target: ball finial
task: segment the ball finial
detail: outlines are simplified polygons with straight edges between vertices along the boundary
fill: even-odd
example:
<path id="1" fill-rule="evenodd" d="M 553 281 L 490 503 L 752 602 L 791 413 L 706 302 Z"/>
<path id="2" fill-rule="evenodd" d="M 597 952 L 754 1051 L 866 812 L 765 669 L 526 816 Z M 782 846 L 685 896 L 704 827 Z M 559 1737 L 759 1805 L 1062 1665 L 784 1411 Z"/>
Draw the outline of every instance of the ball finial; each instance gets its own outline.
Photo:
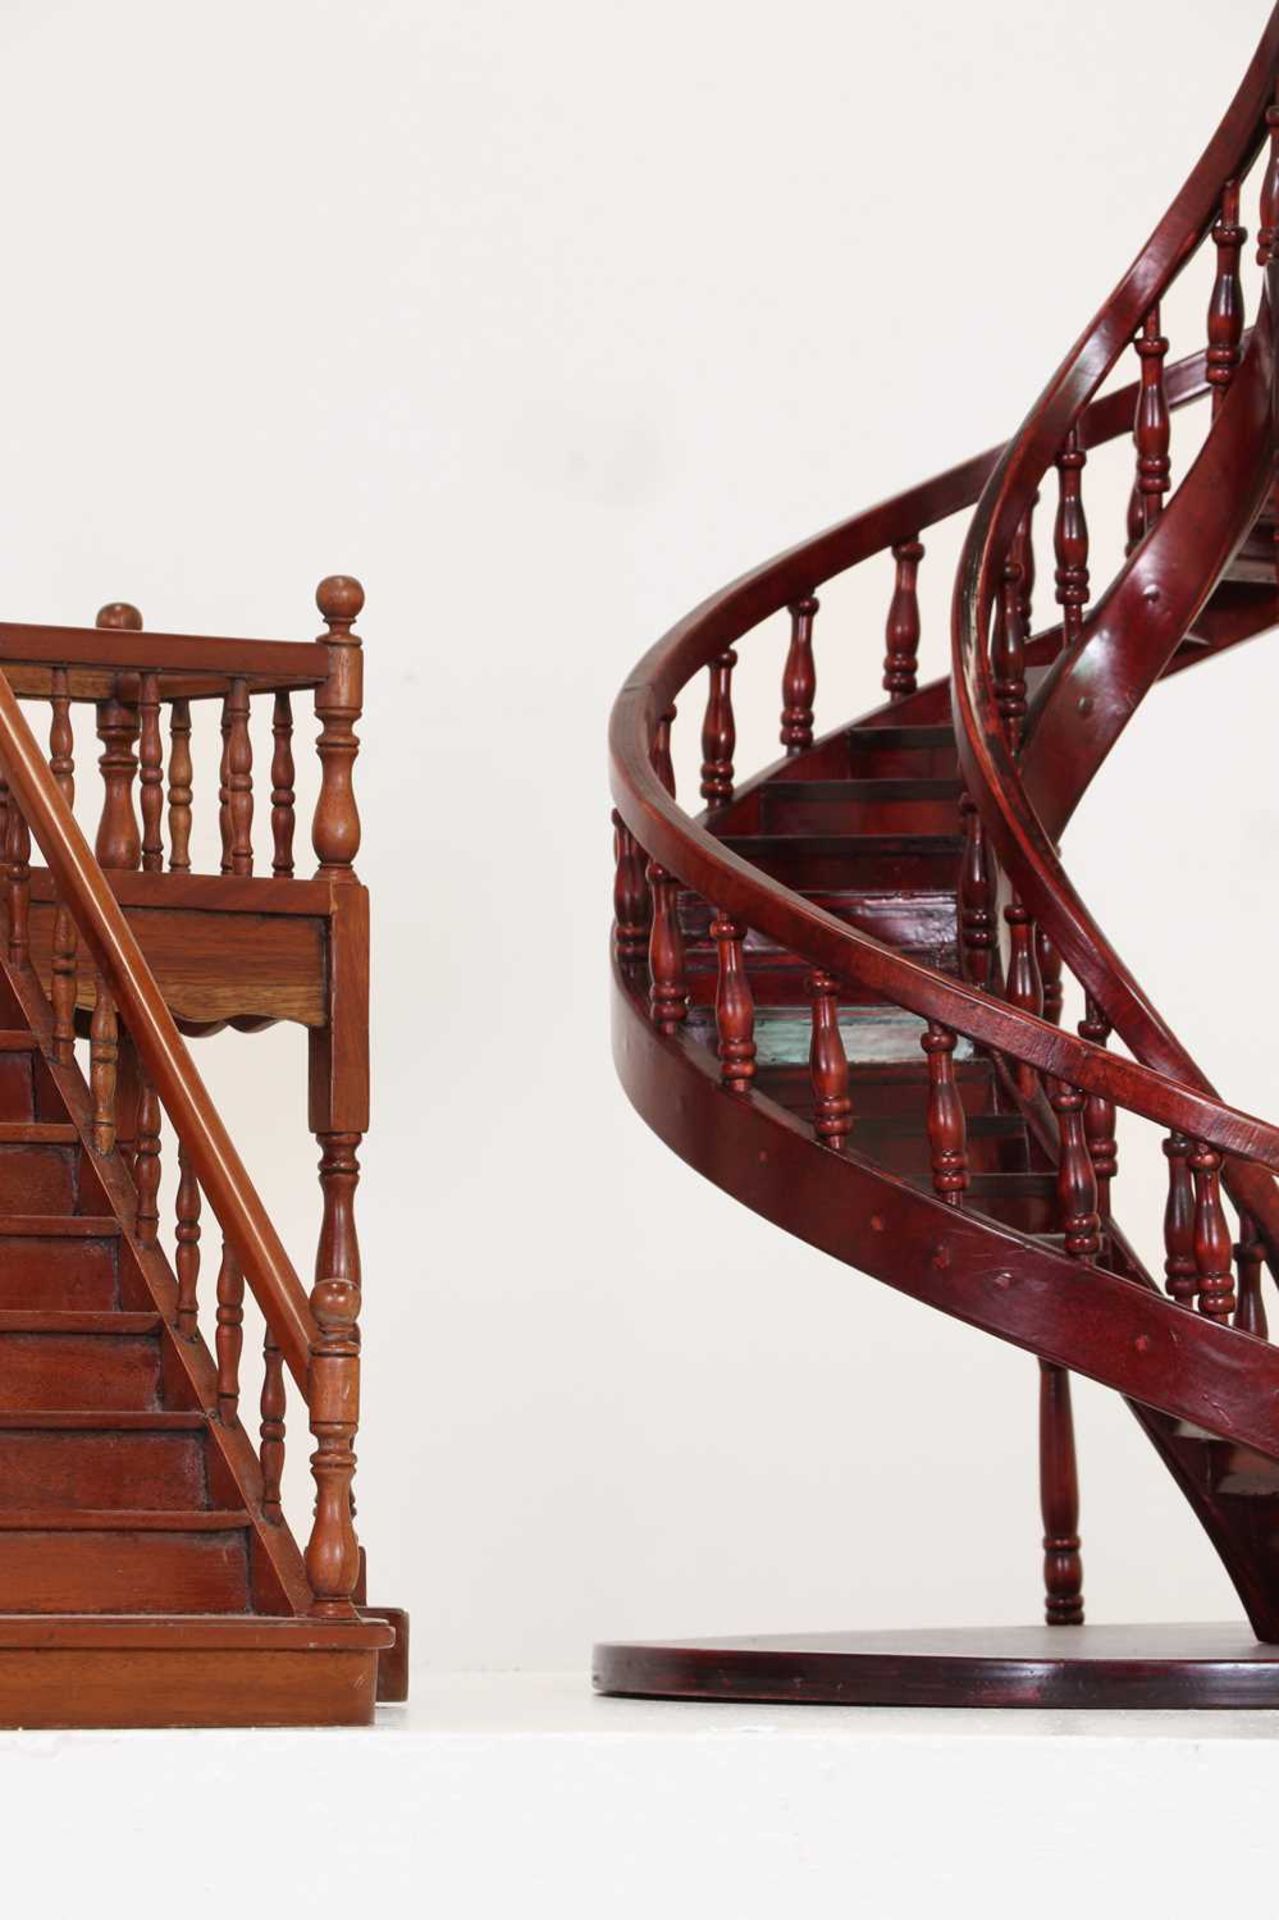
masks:
<path id="1" fill-rule="evenodd" d="M 324 619 L 330 624 L 350 626 L 359 615 L 365 600 L 364 590 L 359 581 L 352 576 L 334 575 L 323 579 L 316 590 L 316 604 Z"/>
<path id="2" fill-rule="evenodd" d="M 101 629 L 139 631 L 143 629 L 143 619 L 140 611 L 129 603 L 121 602 L 113 602 L 102 607 L 96 617 L 96 626 Z"/>

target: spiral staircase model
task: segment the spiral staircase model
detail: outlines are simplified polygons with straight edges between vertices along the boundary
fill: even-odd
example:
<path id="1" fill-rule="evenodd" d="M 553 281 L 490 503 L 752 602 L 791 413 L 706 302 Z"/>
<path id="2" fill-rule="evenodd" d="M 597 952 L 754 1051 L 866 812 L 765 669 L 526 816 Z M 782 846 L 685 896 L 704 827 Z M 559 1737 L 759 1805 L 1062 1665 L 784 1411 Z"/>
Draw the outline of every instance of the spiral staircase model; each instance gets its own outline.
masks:
<path id="1" fill-rule="evenodd" d="M 1225 1103 L 1117 954 L 1062 865 L 1058 843 L 1089 784 L 1155 684 L 1278 625 L 1274 307 L 1279 220 L 1279 8 L 1218 130 L 1160 225 L 1009 442 L 806 541 L 715 593 L 644 655 L 615 702 L 610 731 L 615 847 L 613 990 L 615 1063 L 642 1117 L 684 1161 L 773 1223 L 862 1272 L 1038 1356 L 1046 1623 L 1013 1631 L 846 1634 L 730 1642 L 605 1644 L 596 1650 L 596 1687 L 619 1694 L 879 1704 L 1279 1705 L 1279 1352 L 1268 1342 L 1262 1271 L 1279 1272 L 1279 1129 Z M 1208 1534 L 1236 1587 L 1248 1625 L 1233 1629 L 1085 1626 L 1070 1373 L 1120 1391 Z M 823 588 L 852 568 L 881 566 L 887 604 L 882 706 L 830 732 L 814 731 Z M 736 776 L 733 674 L 742 641 L 788 611 L 778 759 L 747 781 Z M 1168 1170 L 1163 1272 L 1148 1272 L 1118 1220 L 1117 1110 L 1159 1128 Z M 960 515 L 967 523 L 954 591 L 949 675 L 921 684 L 918 579 L 931 529 Z M 1135 458 L 1122 565 L 1108 584 L 1093 578 L 1086 499 L 1089 460 L 1130 435 Z M 699 813 L 677 804 L 671 727 L 705 673 Z M 1174 359 L 1160 322 L 1174 281 L 1198 272 L 1207 309 L 1206 344 Z M 1194 462 L 1173 476 L 1170 415 L 1199 404 L 1210 421 Z M 1077 1034 L 1060 1025 L 1066 976 L 1083 992 Z M 1259 207 L 1254 249 L 1241 209 Z"/>

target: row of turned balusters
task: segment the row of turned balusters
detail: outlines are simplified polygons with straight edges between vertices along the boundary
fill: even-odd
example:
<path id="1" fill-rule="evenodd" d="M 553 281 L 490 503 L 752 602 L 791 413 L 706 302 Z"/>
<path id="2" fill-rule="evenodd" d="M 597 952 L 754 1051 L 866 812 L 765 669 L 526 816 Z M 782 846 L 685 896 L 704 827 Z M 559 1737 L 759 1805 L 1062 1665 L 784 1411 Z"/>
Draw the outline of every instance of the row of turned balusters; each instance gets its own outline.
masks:
<path id="1" fill-rule="evenodd" d="M 1221 1193 L 1221 1156 L 1213 1147 L 1175 1134 L 1165 1143 L 1170 1183 L 1165 1225 L 1167 1282 L 1170 1297 L 1216 1321 L 1266 1335 L 1260 1288 L 1261 1249 L 1255 1231 L 1245 1218 L 1238 1245 L 1233 1247 Z M 686 1019 L 689 1001 L 678 907 L 680 883 L 655 861 L 645 866 L 636 841 L 615 813 L 617 863 L 616 942 L 620 961 L 630 968 L 649 960 L 651 1017 L 659 1031 L 672 1036 Z M 1115 1103 L 1047 1075 L 1043 1084 L 1058 1125 L 1057 1214 L 1066 1252 L 1086 1262 L 1101 1256 L 1118 1164 Z M 969 1184 L 965 1110 L 955 1076 L 956 1033 L 931 1020 L 920 1038 L 929 1076 L 925 1117 L 934 1190 L 949 1205 L 960 1207 Z M 854 1129 L 849 1064 L 839 1024 L 839 982 L 828 972 L 816 969 L 806 977 L 811 1004 L 810 1066 L 815 1137 L 831 1150 L 842 1152 Z M 749 1093 L 756 1075 L 755 1013 L 745 956 L 746 926 L 719 910 L 709 926 L 718 954 L 715 1019 L 722 1084 L 732 1093 Z M 1111 1027 L 1090 995 L 1079 1035 L 1104 1047 Z M 1052 952 L 1024 913 L 1018 913 L 1015 931 L 1026 954 Z M 1037 986 L 1026 1009 L 1053 1019 L 1060 1014 L 1060 959 L 1055 957 L 1056 1009 Z M 1014 1068 L 1025 1093 L 1032 1095 L 1041 1078 L 1035 1069 L 1022 1064 Z M 646 923 L 640 902 L 651 897 L 651 916 Z M 1232 1277 L 1232 1260 L 1239 1262 L 1238 1291 Z"/>
<path id="2" fill-rule="evenodd" d="M 1219 1188 L 1221 1157 L 1211 1147 L 1175 1136 L 1166 1145 L 1171 1180 L 1166 1225 L 1168 1289 L 1173 1298 L 1214 1319 L 1264 1333 L 1259 1244 L 1249 1221 L 1233 1249 Z M 1003 911 L 1010 938 L 1006 979 L 997 979 L 996 879 L 978 812 L 966 794 L 960 802 L 964 844 L 958 888 L 959 937 L 965 975 L 977 986 L 1002 993 L 1010 1005 L 1057 1022 L 1063 1006 L 1061 958 L 1014 894 Z M 651 1017 L 661 1032 L 674 1034 L 687 1015 L 688 996 L 678 904 L 680 881 L 644 853 L 615 812 L 615 935 L 619 957 L 627 966 L 649 960 Z M 1083 1261 L 1100 1255 L 1117 1163 L 1114 1104 L 1050 1078 L 1044 1086 L 1058 1121 L 1060 1221 L 1067 1252 Z M 1025 646 L 1031 627 L 1035 574 L 1032 504 L 1011 545 L 996 600 L 990 654 L 996 702 L 1012 754 L 1019 752 L 1027 707 Z M 1129 514 L 1129 548 L 1157 523 L 1170 482 L 1169 411 L 1163 378 L 1168 349 L 1155 306 L 1134 341 L 1141 369 L 1134 429 L 1136 471 Z M 1078 643 L 1089 598 L 1089 532 L 1081 494 L 1086 455 L 1078 430 L 1072 428 L 1057 459 L 1058 505 L 1054 529 L 1055 589 L 1064 647 Z M 955 1034 L 932 1022 L 921 1039 L 928 1065 L 927 1125 L 935 1190 L 948 1204 L 960 1206 L 968 1183 L 964 1109 L 954 1077 Z M 848 1066 L 838 1021 L 838 981 L 819 969 L 809 976 L 814 1131 L 823 1144 L 840 1151 L 853 1126 Z M 1207 375 L 1218 410 L 1239 363 L 1244 321 L 1239 265 L 1246 234 L 1239 224 L 1239 183 L 1230 181 L 1213 232 L 1218 267 L 1209 309 Z M 710 925 L 719 956 L 716 1019 L 722 1079 L 733 1092 L 748 1091 L 755 1075 L 754 1009 L 744 955 L 746 928 L 721 910 Z M 895 573 L 885 632 L 883 687 L 895 703 L 916 692 L 920 617 L 917 581 L 925 547 L 912 537 L 892 546 Z M 818 599 L 806 593 L 792 603 L 790 641 L 782 679 L 781 743 L 789 756 L 812 747 L 817 680 L 813 644 Z M 732 799 L 736 735 L 731 688 L 737 654 L 729 647 L 712 662 L 702 736 L 701 796 L 714 809 Z M 1268 259 L 1279 225 L 1279 111 L 1272 111 L 1273 150 L 1263 195 L 1261 260 Z M 659 719 L 653 747 L 653 769 L 673 796 L 672 707 Z M 1079 1034 L 1103 1046 L 1111 1029 L 1090 996 Z M 1026 1063 L 1012 1063 L 1022 1093 L 1032 1096 L 1040 1076 Z M 1231 1257 L 1238 1260 L 1240 1283 L 1235 1293 Z"/>
<path id="3" fill-rule="evenodd" d="M 170 700 L 167 787 L 157 674 L 139 674 L 137 705 L 112 699 L 98 704 L 97 725 L 102 748 L 103 805 L 95 842 L 96 857 L 105 868 L 156 873 L 166 869 L 164 829 L 167 802 L 168 871 L 181 874 L 193 871 L 190 852 L 194 794 L 191 701 L 183 697 Z M 254 873 L 253 829 L 255 806 L 249 682 L 244 676 L 231 679 L 222 703 L 218 811 L 222 875 L 248 876 Z M 294 875 L 295 802 L 292 700 L 287 689 L 273 694 L 271 784 L 272 874 L 288 878 Z M 75 767 L 66 669 L 54 668 L 52 676 L 49 765 L 70 801 L 74 798 Z"/>

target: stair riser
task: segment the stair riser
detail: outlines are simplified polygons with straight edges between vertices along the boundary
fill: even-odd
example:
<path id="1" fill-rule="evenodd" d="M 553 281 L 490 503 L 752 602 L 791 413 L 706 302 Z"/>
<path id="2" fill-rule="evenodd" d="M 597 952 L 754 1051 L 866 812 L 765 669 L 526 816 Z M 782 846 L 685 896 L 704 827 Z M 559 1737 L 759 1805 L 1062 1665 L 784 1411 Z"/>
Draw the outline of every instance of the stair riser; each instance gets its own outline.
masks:
<path id="1" fill-rule="evenodd" d="M 904 745 L 888 740 L 881 742 L 874 739 L 873 729 L 850 738 L 843 767 L 838 770 L 851 778 L 933 778 L 952 779 L 957 776 L 958 758 L 953 738 L 944 743 L 924 746 Z"/>
<path id="2" fill-rule="evenodd" d="M 768 834 L 886 834 L 897 833 L 947 835 L 955 833 L 958 814 L 957 796 L 863 800 L 858 797 L 771 793 L 766 788 L 761 795 L 759 831 Z"/>
<path id="3" fill-rule="evenodd" d="M 925 1123 L 928 1098 L 927 1086 L 922 1072 L 903 1068 L 900 1078 L 882 1074 L 867 1082 L 854 1070 L 849 1080 L 854 1114 L 917 1124 L 922 1131 Z M 757 1083 L 760 1090 L 790 1110 L 802 1114 L 811 1111 L 812 1093 L 811 1075 L 806 1065 L 799 1064 L 761 1068 Z M 957 1075 L 957 1087 L 967 1115 L 985 1114 L 991 1110 L 991 1081 L 988 1069 L 983 1062 L 965 1066 Z"/>
<path id="4" fill-rule="evenodd" d="M 87 1407 L 115 1410 L 150 1410 L 158 1405 L 160 1353 L 157 1339 L 152 1337 L 52 1334 L 0 1334 L 0 1407 L 9 1410 L 75 1410 Z"/>
<path id="5" fill-rule="evenodd" d="M 0 1431 L 0 1510 L 60 1507 L 96 1510 L 133 1509 L 194 1509 L 209 1506 L 203 1438 L 197 1433 L 152 1433 Z"/>
<path id="6" fill-rule="evenodd" d="M 884 1125 L 880 1115 L 858 1117 L 855 1107 L 849 1146 L 895 1175 L 928 1185 L 931 1181 L 931 1153 L 921 1116 L 917 1130 Z M 967 1134 L 966 1153 L 970 1173 L 1019 1172 L 1027 1168 L 1027 1149 L 1024 1134 L 1008 1133 L 984 1134 L 979 1127 Z M 812 1089 L 797 1075 L 786 1079 L 784 1104 L 802 1120 L 810 1121 L 813 1113 Z M 769 1070 L 767 1087 L 760 1087 L 774 1098 L 773 1070 Z"/>
<path id="7" fill-rule="evenodd" d="M 207 1651 L 187 1649 L 178 1638 L 173 1651 L 84 1651 L 51 1646 L 0 1652 L 0 1727 L 32 1729 L 97 1728 L 366 1726 L 373 1721 L 378 1662 L 377 1653 Z"/>
<path id="8" fill-rule="evenodd" d="M 913 951 L 954 947 L 956 936 L 956 908 L 952 874 L 946 887 L 914 896 L 890 889 L 866 892 L 814 889 L 811 901 L 836 917 L 892 947 Z M 686 945 L 710 945 L 709 929 L 713 916 L 709 905 L 691 892 L 681 890 L 677 907 Z M 752 942 L 751 954 L 779 953 L 779 947 L 761 936 Z"/>
<path id="9" fill-rule="evenodd" d="M 0 1053 L 0 1121 L 23 1121 L 33 1119 L 33 1087 L 30 1055 Z"/>
<path id="10" fill-rule="evenodd" d="M 228 1613 L 248 1609 L 246 1545 L 242 1531 L 208 1535 L 111 1532 L 0 1532 L 0 1594 L 6 1612 L 59 1613 Z"/>
<path id="11" fill-rule="evenodd" d="M 774 948 L 762 956 L 748 949 L 747 967 L 752 997 L 757 1008 L 797 1008 L 811 1005 L 807 982 L 812 967 L 797 959 L 779 955 Z M 718 980 L 718 954 L 709 944 L 700 941 L 685 948 L 690 1002 L 694 1006 L 714 1006 Z M 839 993 L 839 1005 L 844 1008 L 892 1005 L 870 988 L 859 988 L 854 981 Z M 946 950 L 926 950 L 916 955 L 926 964 L 954 969 L 954 952 Z"/>
<path id="12" fill-rule="evenodd" d="M 957 880 L 959 849 L 950 847 L 877 853 L 859 849 L 856 843 L 828 850 L 799 841 L 743 841 L 726 843 L 762 872 L 799 891 L 835 889 L 854 891 L 887 890 L 896 891 L 953 888 Z"/>
<path id="13" fill-rule="evenodd" d="M 72 1212 L 76 1208 L 79 1149 L 75 1147 L 0 1143 L 0 1213 L 55 1214 Z"/>
<path id="14" fill-rule="evenodd" d="M 59 1311 L 108 1309 L 118 1304 L 117 1242 L 112 1240 L 20 1238 L 4 1237 L 0 1231 L 0 1310 L 22 1309 Z"/>
<path id="15" fill-rule="evenodd" d="M 1057 1208 L 1054 1197 L 1032 1194 L 1021 1196 L 996 1195 L 984 1196 L 979 1193 L 971 1195 L 966 1204 L 972 1210 L 1026 1235 L 1050 1234 L 1058 1229 Z"/>

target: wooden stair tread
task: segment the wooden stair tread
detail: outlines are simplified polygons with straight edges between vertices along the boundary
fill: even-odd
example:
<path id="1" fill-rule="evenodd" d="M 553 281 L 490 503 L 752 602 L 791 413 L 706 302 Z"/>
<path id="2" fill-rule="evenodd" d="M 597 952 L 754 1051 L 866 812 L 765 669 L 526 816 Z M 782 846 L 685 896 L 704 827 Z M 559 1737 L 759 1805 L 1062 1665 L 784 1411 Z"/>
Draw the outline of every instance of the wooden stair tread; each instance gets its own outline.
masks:
<path id="1" fill-rule="evenodd" d="M 263 1648 L 286 1645 L 309 1649 L 386 1649 L 394 1643 L 394 1629 L 379 1619 L 356 1618 L 348 1621 L 263 1613 L 195 1614 L 131 1614 L 123 1613 L 54 1615 L 0 1612 L 0 1647 L 89 1647 L 124 1651 L 142 1647 L 204 1649 L 228 1647 Z"/>
<path id="2" fill-rule="evenodd" d="M 80 1136 L 78 1130 L 73 1124 L 30 1121 L 0 1121 L 0 1145 L 80 1145 Z"/>
<path id="3" fill-rule="evenodd" d="M 0 1310 L 0 1334 L 63 1335 L 145 1335 L 158 1332 L 165 1322 L 159 1312 L 106 1309 L 86 1312 L 50 1310 L 29 1311 L 19 1310 Z"/>
<path id="4" fill-rule="evenodd" d="M 774 796 L 820 800 L 854 797 L 870 800 L 889 800 L 905 798 L 946 798 L 959 795 L 962 785 L 958 777 L 923 775 L 865 776 L 851 775 L 841 778 L 825 778 L 808 781 L 793 779 L 783 774 L 768 782 L 760 791 Z"/>
<path id="5" fill-rule="evenodd" d="M 209 1424 L 209 1417 L 200 1409 L 82 1409 L 23 1410 L 0 1409 L 0 1431 L 162 1433 L 204 1432 Z"/>
<path id="6" fill-rule="evenodd" d="M 243 1531 L 252 1524 L 249 1511 L 241 1509 L 98 1509 L 66 1508 L 0 1509 L 0 1532 L 108 1532 L 213 1533 Z"/>
<path id="7" fill-rule="evenodd" d="M 27 1031 L 0 1031 L 0 1053 L 33 1053 L 39 1050 L 33 1034 Z"/>
<path id="8" fill-rule="evenodd" d="M 1025 1170 L 974 1172 L 971 1176 L 969 1191 L 988 1197 L 1019 1197 L 1031 1195 L 1038 1197 L 1055 1198 L 1057 1189 L 1057 1172 L 1051 1169 L 1041 1170 Z"/>
<path id="9" fill-rule="evenodd" d="M 924 1117 L 897 1110 L 879 1114 L 872 1108 L 864 1107 L 854 1113 L 852 1137 L 855 1143 L 858 1130 L 863 1128 L 874 1133 L 920 1135 L 924 1133 Z M 1025 1123 L 1019 1115 L 1000 1113 L 965 1114 L 966 1137 L 992 1137 L 1019 1139 L 1026 1137 Z"/>
<path id="10" fill-rule="evenodd" d="M 774 853 L 784 850 L 800 854 L 847 854 L 850 858 L 856 856 L 958 854 L 964 844 L 959 834 L 921 834 L 899 833 L 873 834 L 806 832 L 791 833 L 764 833 L 725 834 L 722 844 L 745 859 L 755 853 Z"/>
<path id="11" fill-rule="evenodd" d="M 929 747 L 955 744 L 954 728 L 949 724 L 914 725 L 893 723 L 878 724 L 869 723 L 849 728 L 848 741 L 872 741 L 876 744 Z"/>
<path id="12" fill-rule="evenodd" d="M 0 1237 L 67 1238 L 95 1238 L 122 1237 L 123 1229 L 115 1216 L 56 1215 L 0 1215 Z"/>

